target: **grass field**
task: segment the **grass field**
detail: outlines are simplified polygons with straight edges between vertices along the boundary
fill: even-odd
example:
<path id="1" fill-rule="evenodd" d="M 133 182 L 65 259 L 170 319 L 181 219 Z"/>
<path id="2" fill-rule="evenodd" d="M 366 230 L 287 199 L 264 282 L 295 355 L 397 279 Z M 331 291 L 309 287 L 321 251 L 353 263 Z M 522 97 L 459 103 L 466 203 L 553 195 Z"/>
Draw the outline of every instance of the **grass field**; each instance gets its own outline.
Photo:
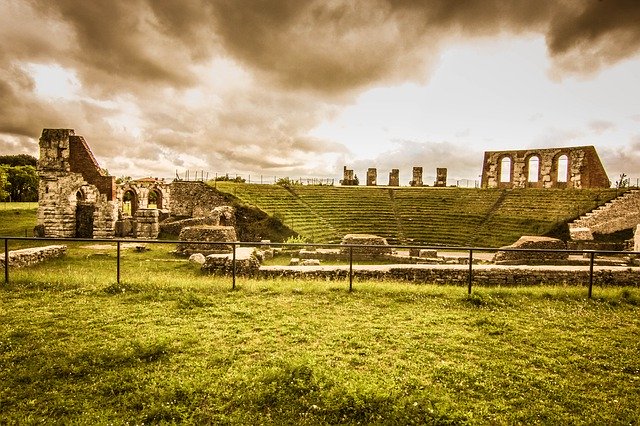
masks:
<path id="1" fill-rule="evenodd" d="M 174 246 L 154 243 L 146 253 L 123 247 L 120 284 L 116 283 L 115 244 L 71 243 L 66 257 L 10 272 L 10 284 L 0 285 L 0 424 L 173 424 L 635 424 L 640 416 L 640 289 L 598 288 L 595 299 L 587 300 L 584 288 L 476 288 L 470 297 L 462 287 L 355 281 L 352 294 L 346 282 L 238 279 L 236 290 L 231 290 L 231 278 L 202 275 L 197 267 L 168 253 Z M 20 227 L 34 223 L 34 210 L 0 212 L 0 233 L 21 235 Z"/>
<path id="2" fill-rule="evenodd" d="M 229 277 L 202 276 L 197 268 L 168 254 L 171 245 L 155 245 L 146 253 L 123 249 L 122 284 L 115 284 L 115 249 L 104 245 L 90 247 L 72 245 L 66 258 L 11 272 L 11 283 L 0 288 L 0 423 L 143 424 L 153 423 L 310 424 L 633 424 L 640 416 L 640 290 L 600 288 L 595 299 L 587 301 L 582 288 L 477 288 L 470 298 L 463 287 L 416 285 L 388 282 L 354 282 L 354 293 L 347 292 L 347 282 L 239 280 L 233 292 Z"/>

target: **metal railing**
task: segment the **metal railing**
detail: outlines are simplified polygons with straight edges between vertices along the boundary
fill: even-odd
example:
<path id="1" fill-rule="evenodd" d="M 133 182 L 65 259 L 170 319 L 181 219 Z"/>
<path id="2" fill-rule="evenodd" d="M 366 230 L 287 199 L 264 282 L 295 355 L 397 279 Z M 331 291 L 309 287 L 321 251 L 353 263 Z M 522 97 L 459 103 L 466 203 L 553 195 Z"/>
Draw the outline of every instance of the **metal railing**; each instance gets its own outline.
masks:
<path id="1" fill-rule="evenodd" d="M 589 255 L 589 265 L 588 298 L 592 298 L 594 279 L 594 267 L 596 255 L 640 255 L 640 252 L 603 250 L 585 250 L 505 248 L 441 246 L 391 245 L 332 244 L 324 243 L 285 243 L 263 242 L 214 242 L 170 240 L 127 239 L 87 238 L 13 237 L 1 237 L 4 241 L 4 283 L 9 284 L 9 268 L 10 264 L 9 249 L 9 241 L 85 242 L 102 243 L 116 243 L 116 280 L 119 285 L 121 281 L 121 243 L 150 244 L 213 245 L 232 246 L 232 269 L 231 273 L 232 283 L 232 289 L 236 290 L 237 267 L 237 259 L 236 252 L 239 246 L 252 247 L 269 246 L 298 248 L 317 247 L 348 249 L 348 270 L 349 292 L 353 291 L 354 265 L 354 248 L 358 251 L 364 249 L 400 249 L 405 250 L 418 249 L 463 252 L 468 252 L 467 294 L 471 295 L 472 291 L 474 272 L 474 252 L 517 252 L 560 253 Z"/>

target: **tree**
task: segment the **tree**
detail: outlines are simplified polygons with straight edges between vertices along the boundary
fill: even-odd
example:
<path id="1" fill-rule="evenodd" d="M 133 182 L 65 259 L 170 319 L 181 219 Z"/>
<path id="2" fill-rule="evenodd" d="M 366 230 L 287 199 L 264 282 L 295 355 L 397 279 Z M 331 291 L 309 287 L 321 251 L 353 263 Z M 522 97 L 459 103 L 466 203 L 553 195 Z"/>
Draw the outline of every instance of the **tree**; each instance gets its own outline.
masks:
<path id="1" fill-rule="evenodd" d="M 6 199 L 9 195 L 9 191 L 8 190 L 10 187 L 8 180 L 7 166 L 0 166 L 0 201 L 2 201 Z"/>
<path id="2" fill-rule="evenodd" d="M 27 166 L 13 166 L 15 167 L 2 166 L 6 169 L 8 183 L 10 185 L 8 189 L 11 201 L 37 201 L 38 197 L 38 187 L 39 179 L 35 166 L 25 165 Z"/>
<path id="3" fill-rule="evenodd" d="M 37 166 L 37 159 L 31 155 L 23 154 L 16 155 L 0 155 L 0 165 L 17 166 Z"/>

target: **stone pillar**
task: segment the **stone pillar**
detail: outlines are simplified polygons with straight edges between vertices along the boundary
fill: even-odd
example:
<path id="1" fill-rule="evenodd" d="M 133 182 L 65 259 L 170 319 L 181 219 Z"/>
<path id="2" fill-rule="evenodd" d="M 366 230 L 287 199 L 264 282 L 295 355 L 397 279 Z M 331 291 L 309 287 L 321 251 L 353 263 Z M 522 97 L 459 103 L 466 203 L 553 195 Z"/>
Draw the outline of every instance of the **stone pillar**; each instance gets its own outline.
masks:
<path id="1" fill-rule="evenodd" d="M 412 176 L 412 180 L 410 181 L 410 185 L 414 187 L 419 186 L 423 186 L 423 182 L 422 178 L 423 174 L 423 168 L 421 167 L 413 167 Z"/>
<path id="2" fill-rule="evenodd" d="M 439 187 L 446 187 L 447 183 L 447 168 L 437 168 L 436 171 L 436 180 L 434 184 L 434 186 Z"/>
<path id="3" fill-rule="evenodd" d="M 367 171 L 367 181 L 366 185 L 369 186 L 376 186 L 377 184 L 377 169 L 375 168 L 369 168 Z"/>
<path id="4" fill-rule="evenodd" d="M 640 225 L 637 225 L 635 229 L 634 230 L 634 247 L 633 251 L 640 251 Z"/>
<path id="5" fill-rule="evenodd" d="M 390 173 L 389 174 L 389 186 L 400 186 L 399 181 L 399 169 L 392 169 Z"/>
<path id="6" fill-rule="evenodd" d="M 358 183 L 355 178 L 354 175 L 354 171 L 349 169 L 345 166 L 343 168 L 343 178 L 340 183 L 344 186 L 349 185 L 357 185 Z"/>

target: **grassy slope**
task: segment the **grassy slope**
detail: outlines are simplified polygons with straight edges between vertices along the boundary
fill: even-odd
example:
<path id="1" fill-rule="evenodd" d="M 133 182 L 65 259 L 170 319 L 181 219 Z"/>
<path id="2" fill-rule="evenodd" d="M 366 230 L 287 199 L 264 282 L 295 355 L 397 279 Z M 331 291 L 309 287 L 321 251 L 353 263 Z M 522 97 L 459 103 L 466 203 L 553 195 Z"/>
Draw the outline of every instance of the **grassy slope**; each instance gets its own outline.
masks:
<path id="1" fill-rule="evenodd" d="M 275 185 L 239 184 L 225 182 L 218 186 L 219 190 L 232 193 L 242 200 L 256 205 L 265 211 L 283 218 L 286 224 L 300 234 L 315 242 L 337 242 L 347 233 L 372 233 L 386 237 L 393 243 L 437 244 L 462 246 L 467 245 L 497 247 L 511 243 L 523 235 L 543 235 L 616 196 L 616 190 L 547 190 L 539 189 L 517 190 L 489 190 L 458 188 L 415 188 L 294 186 L 290 191 Z"/>
<path id="2" fill-rule="evenodd" d="M 181 421 L 190 423 L 289 424 L 348 423 L 427 424 L 431 423 L 510 424 L 552 423 L 630 424 L 639 418 L 640 380 L 640 291 L 598 288 L 595 300 L 585 300 L 584 289 L 553 288 L 529 289 L 479 289 L 469 298 L 462 287 L 355 282 L 355 291 L 348 294 L 346 282 L 262 281 L 239 279 L 237 291 L 230 291 L 230 278 L 202 277 L 191 264 L 171 262 L 167 247 L 154 245 L 149 253 L 123 252 L 123 284 L 115 284 L 114 248 L 93 251 L 71 247 L 68 258 L 11 273 L 12 285 L 0 287 L 0 423 L 140 423 Z"/>

